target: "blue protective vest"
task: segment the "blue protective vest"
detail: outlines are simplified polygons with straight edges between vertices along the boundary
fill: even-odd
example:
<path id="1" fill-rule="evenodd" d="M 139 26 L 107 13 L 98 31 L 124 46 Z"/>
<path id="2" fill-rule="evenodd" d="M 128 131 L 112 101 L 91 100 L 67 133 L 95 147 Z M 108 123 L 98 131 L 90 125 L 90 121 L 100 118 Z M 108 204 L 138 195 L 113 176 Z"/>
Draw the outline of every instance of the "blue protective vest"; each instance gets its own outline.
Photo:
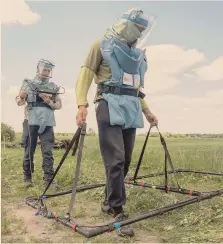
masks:
<path id="1" fill-rule="evenodd" d="M 105 39 L 101 40 L 100 47 L 103 59 L 106 61 L 110 68 L 112 73 L 112 76 L 110 80 L 105 80 L 103 84 L 111 86 L 116 86 L 124 88 L 136 89 L 137 91 L 140 87 L 144 87 L 144 76 L 147 69 L 147 64 L 145 56 L 142 50 L 135 48 L 131 48 L 126 45 L 115 38 Z M 110 121 L 110 125 L 120 125 L 123 129 L 132 128 L 144 128 L 142 109 L 139 96 L 137 97 L 126 95 L 119 95 L 108 93 L 102 93 L 103 98 L 108 102 Z"/>
<path id="2" fill-rule="evenodd" d="M 33 92 L 33 87 L 29 85 L 24 80 L 23 85 L 23 89 L 24 87 L 28 94 L 27 100 L 28 106 L 27 113 L 28 111 L 28 121 L 29 125 L 38 125 L 39 129 L 38 133 L 41 134 L 43 133 L 47 125 L 48 126 L 55 126 L 56 124 L 55 119 L 54 112 L 55 111 L 50 108 L 37 106 L 37 107 L 32 106 L 33 103 L 39 102 L 41 98 L 40 99 L 34 91 Z M 58 87 L 52 82 L 47 82 L 42 85 L 42 81 L 35 77 L 34 79 L 30 80 L 31 84 L 37 85 L 41 85 L 41 87 L 52 88 L 50 89 L 55 89 Z"/>

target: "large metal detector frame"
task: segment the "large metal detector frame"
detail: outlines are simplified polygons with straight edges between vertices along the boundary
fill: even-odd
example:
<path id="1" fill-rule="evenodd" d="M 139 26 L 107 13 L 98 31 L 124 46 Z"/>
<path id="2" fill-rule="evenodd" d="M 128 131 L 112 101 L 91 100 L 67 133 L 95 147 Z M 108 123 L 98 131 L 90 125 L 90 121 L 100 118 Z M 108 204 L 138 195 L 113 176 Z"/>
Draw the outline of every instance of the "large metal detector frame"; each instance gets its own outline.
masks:
<path id="1" fill-rule="evenodd" d="M 191 197 L 186 200 L 182 201 L 143 213 L 136 215 L 120 222 L 112 222 L 108 224 L 91 226 L 84 226 L 80 225 L 71 218 L 71 214 L 74 204 L 77 191 L 78 192 L 105 186 L 105 183 L 78 186 L 84 140 L 86 133 L 86 123 L 83 126 L 78 128 L 56 169 L 54 174 L 51 180 L 43 192 L 40 196 L 32 196 L 25 199 L 26 204 L 37 210 L 35 214 L 43 216 L 54 220 L 70 228 L 74 231 L 88 238 L 102 234 L 106 232 L 110 232 L 123 226 L 163 214 L 172 210 L 208 199 L 218 196 L 223 195 L 223 189 L 215 190 L 216 191 L 203 192 L 182 188 L 177 181 L 176 177 L 177 173 L 191 173 L 211 175 L 218 176 L 218 177 L 223 176 L 223 172 L 218 172 L 198 171 L 182 169 L 174 169 L 173 164 L 164 139 L 157 127 L 162 145 L 165 153 L 164 172 L 160 172 L 137 177 L 142 160 L 152 126 L 150 127 L 145 140 L 137 165 L 134 176 L 125 180 L 125 184 L 160 190 L 167 192 L 173 192 L 181 194 L 186 194 Z M 73 185 L 71 190 L 64 192 L 60 192 L 53 194 L 46 194 L 46 192 L 50 186 L 72 147 L 73 147 L 72 155 L 75 156 L 78 149 L 76 166 L 74 173 Z M 48 198 L 66 195 L 67 194 L 71 194 L 71 198 L 67 213 L 63 216 L 59 216 L 51 212 L 47 209 L 46 202 Z M 157 185 L 136 181 L 140 179 L 158 176 L 163 176 L 165 177 L 165 185 Z M 168 186 L 168 174 L 173 174 L 176 181 L 177 187 Z M 167 162 L 169 162 L 172 171 L 167 171 Z"/>

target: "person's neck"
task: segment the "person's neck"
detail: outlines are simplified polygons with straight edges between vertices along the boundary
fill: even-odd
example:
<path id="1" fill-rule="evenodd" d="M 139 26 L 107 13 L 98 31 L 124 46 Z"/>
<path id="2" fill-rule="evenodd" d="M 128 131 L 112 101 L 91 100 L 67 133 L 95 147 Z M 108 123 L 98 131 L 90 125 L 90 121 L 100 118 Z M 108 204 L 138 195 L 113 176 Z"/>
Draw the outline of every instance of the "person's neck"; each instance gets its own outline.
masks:
<path id="1" fill-rule="evenodd" d="M 41 78 L 37 75 L 36 74 L 36 79 L 38 79 L 41 83 L 45 83 L 44 84 L 48 82 L 50 80 L 47 78 Z"/>

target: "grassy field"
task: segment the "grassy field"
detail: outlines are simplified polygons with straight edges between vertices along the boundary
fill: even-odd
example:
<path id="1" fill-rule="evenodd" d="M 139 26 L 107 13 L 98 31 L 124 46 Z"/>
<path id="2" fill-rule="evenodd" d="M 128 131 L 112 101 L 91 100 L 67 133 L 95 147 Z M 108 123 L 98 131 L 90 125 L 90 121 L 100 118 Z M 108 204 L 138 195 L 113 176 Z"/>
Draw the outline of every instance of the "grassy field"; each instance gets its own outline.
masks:
<path id="1" fill-rule="evenodd" d="M 28 190 L 24 188 L 23 181 L 22 167 L 23 149 L 19 147 L 12 149 L 2 148 L 2 242 L 58 243 L 97 243 L 142 242 L 146 243 L 171 242 L 180 243 L 187 242 L 223 242 L 223 197 L 217 197 L 180 208 L 157 217 L 150 218 L 133 224 L 136 235 L 134 238 L 120 238 L 113 232 L 87 239 L 54 221 L 34 215 L 35 211 L 24 204 L 24 197 L 41 194 L 43 189 L 41 157 L 41 150 L 37 148 L 35 158 L 34 188 Z M 223 139 L 175 139 L 167 138 L 166 142 L 175 167 L 180 168 L 223 172 Z M 191 197 L 174 193 L 166 193 L 162 191 L 131 186 L 126 186 L 128 200 L 125 207 L 131 216 L 143 212 L 173 203 Z M 100 203 L 103 198 L 103 188 L 78 193 L 73 212 L 73 217 L 81 224 L 100 224 L 113 220 L 100 212 Z M 104 183 L 104 170 L 98 144 L 98 138 L 89 136 L 86 138 L 79 184 Z M 182 187 L 195 190 L 206 191 L 219 189 L 223 187 L 223 177 L 185 173 L 178 175 L 177 179 Z M 164 153 L 158 138 L 150 138 L 139 174 L 143 175 L 164 170 Z M 70 153 L 56 178 L 63 190 L 71 188 L 73 173 L 76 160 Z M 48 205 L 52 211 L 64 216 L 68 208 L 70 195 L 49 199 Z M 138 136 L 129 175 L 133 176 L 135 167 L 145 138 L 144 136 Z M 164 177 L 156 177 L 144 182 L 164 185 Z M 65 150 L 54 150 L 56 168 Z M 171 175 L 169 178 L 171 186 L 176 186 L 174 179 Z"/>

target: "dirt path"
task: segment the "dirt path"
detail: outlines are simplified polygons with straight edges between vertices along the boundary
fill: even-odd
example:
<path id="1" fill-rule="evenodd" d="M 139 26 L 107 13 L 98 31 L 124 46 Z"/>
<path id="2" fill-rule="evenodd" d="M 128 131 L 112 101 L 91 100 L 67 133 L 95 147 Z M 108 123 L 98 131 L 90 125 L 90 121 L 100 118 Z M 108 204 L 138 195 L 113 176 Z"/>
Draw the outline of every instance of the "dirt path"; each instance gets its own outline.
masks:
<path id="1" fill-rule="evenodd" d="M 35 216 L 35 210 L 31 208 L 24 204 L 11 204 L 3 207 L 7 212 L 7 217 L 10 221 L 9 227 L 10 232 L 2 235 L 2 243 L 66 243 L 73 243 L 94 242 L 102 243 L 109 239 L 109 243 L 120 243 L 125 240 L 115 234 L 115 232 L 107 233 L 97 237 L 88 240 L 77 233 L 72 232 L 69 228 L 63 226 L 56 222 L 51 219 L 47 219 L 41 216 Z M 147 233 L 137 229 L 134 240 L 129 240 L 126 242 L 143 243 L 160 243 L 161 241 L 155 236 L 151 236 Z"/>
<path id="2" fill-rule="evenodd" d="M 54 221 L 45 218 L 41 216 L 35 216 L 35 210 L 30 208 L 26 204 L 14 205 L 10 205 L 5 207 L 8 211 L 8 217 L 11 221 L 10 227 L 10 233 L 2 236 L 2 243 L 13 242 L 17 242 L 16 239 L 22 238 L 23 242 L 34 243 L 42 243 L 40 242 L 49 243 L 62 243 L 64 238 L 67 238 L 69 235 L 66 230 L 59 230 L 64 228 L 60 225 L 58 229 Z M 82 239 L 75 235 L 75 241 L 81 242 Z"/>

